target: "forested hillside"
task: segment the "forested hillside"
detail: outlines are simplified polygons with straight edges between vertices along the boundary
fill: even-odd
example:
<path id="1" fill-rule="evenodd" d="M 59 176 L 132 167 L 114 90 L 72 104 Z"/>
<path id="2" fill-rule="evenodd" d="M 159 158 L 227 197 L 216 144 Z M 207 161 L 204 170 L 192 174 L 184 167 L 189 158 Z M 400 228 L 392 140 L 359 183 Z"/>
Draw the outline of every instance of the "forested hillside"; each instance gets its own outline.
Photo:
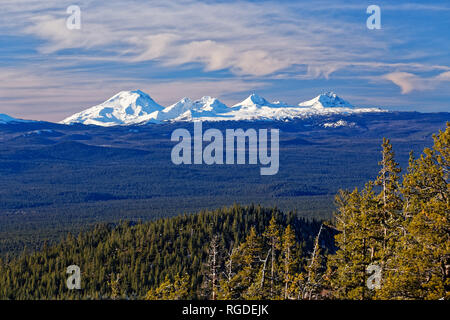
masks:
<path id="1" fill-rule="evenodd" d="M 101 225 L 76 237 L 69 235 L 66 240 L 57 245 L 45 246 L 40 252 L 24 253 L 19 257 L 0 261 L 0 299 L 11 299 L 257 299 L 450 299 L 450 189 L 449 182 L 450 160 L 450 122 L 447 129 L 434 136 L 434 145 L 417 158 L 411 153 L 408 168 L 403 174 L 389 140 L 383 139 L 379 175 L 362 189 L 342 190 L 335 196 L 338 209 L 332 222 L 307 220 L 292 212 L 285 214 L 278 209 L 255 206 L 242 207 L 238 206 L 142 223 L 123 222 L 117 225 Z M 68 290 L 66 267 L 77 264 L 81 270 L 81 290 Z"/>
<path id="2" fill-rule="evenodd" d="M 382 159 L 380 163 L 380 171 L 375 181 L 369 181 L 362 190 L 342 191 L 336 197 L 339 209 L 335 217 L 336 226 L 340 233 L 335 237 L 339 249 L 336 254 L 329 257 L 327 277 L 333 290 L 333 297 L 344 299 L 450 299 L 450 187 L 449 182 L 450 160 L 450 123 L 447 123 L 447 129 L 434 136 L 434 144 L 432 148 L 425 148 L 423 153 L 417 158 L 411 153 L 408 167 L 402 178 L 402 171 L 395 159 L 395 154 L 389 140 L 384 139 L 382 146 Z M 375 278 L 368 276 L 377 270 L 379 271 Z"/>
<path id="3" fill-rule="evenodd" d="M 184 128 L 193 133 L 193 123 L 170 123 L 157 125 L 104 127 L 77 125 L 65 125 L 41 122 L 9 124 L 0 124 L 0 255 L 21 253 L 26 245 L 31 250 L 41 248 L 44 242 L 57 243 L 70 232 L 74 234 L 91 229 L 98 223 L 116 222 L 120 220 L 148 221 L 186 213 L 196 213 L 202 210 L 212 210 L 237 203 L 244 205 L 255 203 L 265 207 L 277 207 L 285 212 L 297 209 L 302 216 L 319 220 L 330 219 L 335 208 L 333 198 L 339 189 L 362 188 L 367 180 L 375 178 L 378 172 L 379 148 L 383 136 L 389 137 L 396 151 L 396 160 L 405 168 L 408 163 L 408 154 L 412 150 L 419 154 L 424 147 L 432 144 L 432 134 L 445 127 L 445 123 L 450 117 L 450 113 L 425 114 L 408 112 L 378 114 L 342 115 L 285 121 L 233 122 L 204 122 L 203 130 L 214 128 L 225 133 L 227 129 L 280 129 L 280 169 L 278 175 L 261 177 L 259 165 L 176 165 L 171 162 L 171 151 L 175 144 L 170 139 L 173 130 Z M 326 123 L 336 123 L 340 121 L 356 124 L 354 126 L 324 127 Z"/>
<path id="4" fill-rule="evenodd" d="M 243 263 L 242 257 L 237 258 L 236 254 L 249 254 L 254 258 L 265 256 L 269 246 L 269 241 L 274 235 L 261 239 L 256 235 L 262 235 L 270 224 L 272 217 L 271 232 L 281 232 L 289 225 L 289 245 L 292 257 L 302 263 L 289 266 L 289 273 L 299 272 L 306 264 L 322 222 L 305 220 L 294 213 L 285 214 L 276 209 L 268 209 L 257 206 L 242 207 L 235 205 L 234 207 L 163 219 L 152 222 L 135 224 L 123 222 L 118 225 L 99 225 L 92 231 L 83 233 L 76 237 L 69 235 L 66 240 L 55 246 L 45 246 L 40 252 L 24 255 L 9 262 L 0 262 L 0 299 L 36 299 L 91 298 L 98 299 L 121 298 L 139 299 L 145 298 L 149 290 L 158 286 L 166 279 L 173 280 L 179 274 L 185 281 L 183 298 L 211 298 L 210 288 L 207 284 L 210 271 L 207 264 L 212 242 L 217 253 L 216 267 L 218 276 L 216 282 L 220 279 L 232 252 L 236 262 Z M 74 264 L 81 268 L 82 289 L 69 291 L 66 286 L 66 268 Z M 334 250 L 332 229 L 321 232 L 320 245 L 326 250 Z M 248 249 L 236 250 L 247 237 L 259 244 L 250 254 Z M 275 253 L 278 262 L 282 243 L 277 235 Z M 254 268 L 261 262 L 250 262 Z"/>
<path id="5" fill-rule="evenodd" d="M 450 160 L 450 123 L 447 123 L 447 129 L 434 136 L 433 148 L 426 148 L 417 159 L 411 151 L 408 167 L 404 175 L 395 158 L 395 153 L 388 139 L 383 139 L 379 174 L 375 180 L 367 182 L 362 190 L 356 188 L 352 191 L 341 190 L 335 198 L 338 208 L 333 223 L 337 231 L 335 238 L 338 251 L 322 254 L 321 227 L 311 253 L 306 255 L 295 249 L 294 238 L 289 226 L 281 231 L 274 218 L 260 237 L 253 229 L 227 262 L 230 271 L 224 277 L 218 276 L 211 260 L 211 251 L 207 261 L 211 271 L 207 288 L 212 291 L 211 297 L 225 299 L 394 299 L 450 299 L 450 187 L 449 182 Z M 147 299 L 183 299 L 183 284 L 189 277 L 176 277 L 173 283 L 168 279 L 155 290 L 150 290 Z M 211 246 L 213 254 L 215 246 L 213 241 Z"/>

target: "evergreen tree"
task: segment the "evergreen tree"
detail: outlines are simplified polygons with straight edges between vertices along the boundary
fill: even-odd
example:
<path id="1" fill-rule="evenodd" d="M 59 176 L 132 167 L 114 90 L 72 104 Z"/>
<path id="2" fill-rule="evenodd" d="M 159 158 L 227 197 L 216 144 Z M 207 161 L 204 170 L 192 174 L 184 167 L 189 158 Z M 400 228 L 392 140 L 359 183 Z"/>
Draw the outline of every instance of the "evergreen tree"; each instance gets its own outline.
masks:
<path id="1" fill-rule="evenodd" d="M 147 300 L 183 300 L 188 298 L 189 286 L 190 279 L 187 275 L 182 276 L 176 275 L 174 280 L 172 283 L 167 275 L 165 280 L 161 283 L 159 287 L 149 290 L 145 298 Z"/>
<path id="2" fill-rule="evenodd" d="M 120 274 L 111 274 L 110 277 L 108 284 L 110 286 L 111 292 L 111 299 L 116 300 L 120 298 L 121 297 L 120 280 Z"/>
<path id="3" fill-rule="evenodd" d="M 203 296 L 202 283 L 207 283 L 210 289 L 213 282 L 219 299 L 255 299 L 282 298 L 284 283 L 282 250 L 277 249 L 274 259 L 279 268 L 275 269 L 277 276 L 274 280 L 274 287 L 281 289 L 271 296 L 269 288 L 271 263 L 269 238 L 262 238 L 261 233 L 269 228 L 271 217 L 275 217 L 277 229 L 281 232 L 288 224 L 306 251 L 313 248 L 312 237 L 317 233 L 319 222 L 305 220 L 292 212 L 285 214 L 276 209 L 249 206 L 245 207 L 236 206 L 213 211 L 206 211 L 193 215 L 185 215 L 143 223 L 102 224 L 89 231 L 75 236 L 69 235 L 65 241 L 45 247 L 42 251 L 25 253 L 19 257 L 0 261 L 0 299 L 141 299 L 146 297 L 154 299 L 167 299 L 184 295 L 172 294 L 182 283 L 188 299 L 213 298 L 211 289 L 207 296 Z M 82 290 L 68 290 L 66 286 L 66 267 L 73 264 L 81 267 Z M 217 262 L 212 264 L 214 237 L 220 246 L 218 251 L 228 253 L 223 263 L 220 253 Z M 204 275 L 216 274 L 216 281 L 212 282 Z M 300 265 L 291 269 L 294 274 L 300 273 Z M 201 268 L 206 265 L 214 266 L 215 272 L 211 272 L 212 268 Z M 299 258 L 303 258 L 301 250 L 295 250 Z M 189 277 L 178 277 L 188 273 Z M 332 240 L 327 244 L 332 248 Z"/>
<path id="4" fill-rule="evenodd" d="M 378 225 L 382 230 L 380 237 L 382 248 L 378 255 L 379 261 L 381 268 L 389 268 L 389 260 L 391 259 L 400 236 L 401 236 L 402 226 L 404 219 L 402 209 L 403 203 L 400 190 L 400 175 L 401 170 L 394 158 L 394 152 L 389 140 L 384 138 L 382 146 L 382 161 L 378 163 L 382 166 L 374 185 L 381 186 L 381 191 L 378 197 L 382 209 L 377 212 L 378 219 L 376 219 L 377 225 L 371 227 L 375 229 Z"/>
<path id="5" fill-rule="evenodd" d="M 290 299 L 292 298 L 290 289 L 295 280 L 296 275 L 295 271 L 298 264 L 298 257 L 295 255 L 297 254 L 295 250 L 296 244 L 295 234 L 290 225 L 288 225 L 283 234 L 282 239 L 282 275 L 284 286 L 283 299 Z"/>
<path id="6" fill-rule="evenodd" d="M 237 252 L 240 256 L 236 257 L 242 262 L 242 268 L 235 276 L 234 283 L 238 292 L 240 291 L 240 297 L 246 299 L 259 298 L 261 292 L 253 289 L 258 282 L 258 274 L 261 265 L 262 243 L 260 237 L 258 236 L 254 227 L 252 227 L 249 234 L 246 239 L 246 241 L 242 244 Z"/>
<path id="7" fill-rule="evenodd" d="M 343 233 L 335 237 L 339 249 L 336 256 L 330 258 L 327 277 L 330 281 L 336 297 L 350 299 L 367 299 L 373 297 L 373 292 L 367 289 L 367 268 L 372 264 L 376 264 L 382 269 L 391 267 L 394 262 L 396 247 L 399 241 L 404 220 L 402 209 L 403 204 L 399 174 L 401 170 L 395 161 L 392 146 L 388 139 L 383 139 L 382 150 L 382 159 L 379 163 L 381 168 L 375 182 L 369 181 L 361 192 L 356 189 L 351 193 L 341 191 L 336 199 L 339 210 L 335 217 L 337 229 Z M 376 186 L 381 189 L 378 195 L 375 190 Z"/>
<path id="8" fill-rule="evenodd" d="M 377 293 L 377 297 L 385 299 L 432 299 L 449 298 L 449 281 L 450 233 L 449 175 L 450 153 L 450 126 L 448 122 L 446 131 L 441 131 L 438 136 L 434 136 L 434 145 L 432 149 L 426 149 L 419 159 L 414 159 L 411 153 L 408 171 L 404 178 L 402 190 L 405 199 L 403 209 L 405 218 L 403 224 L 403 233 L 391 268 L 385 270 L 385 280 L 381 290 Z"/>
<path id="9" fill-rule="evenodd" d="M 356 188 L 353 192 L 340 191 L 336 198 L 336 202 L 338 206 L 338 211 L 335 216 L 336 228 L 341 232 L 335 236 L 335 240 L 338 247 L 336 254 L 329 257 L 328 262 L 328 273 L 327 277 L 332 288 L 334 297 L 342 299 L 363 299 L 367 298 L 366 281 L 366 269 L 370 262 L 370 256 L 368 248 L 368 237 L 367 230 L 363 229 L 365 215 L 362 214 L 362 196 Z"/>
<path id="10" fill-rule="evenodd" d="M 278 251 L 280 248 L 280 231 L 275 216 L 273 215 L 268 226 L 263 235 L 267 239 L 270 252 L 270 275 L 269 298 L 275 298 L 278 294 L 278 288 L 275 286 L 278 281 L 278 267 L 276 258 Z"/>

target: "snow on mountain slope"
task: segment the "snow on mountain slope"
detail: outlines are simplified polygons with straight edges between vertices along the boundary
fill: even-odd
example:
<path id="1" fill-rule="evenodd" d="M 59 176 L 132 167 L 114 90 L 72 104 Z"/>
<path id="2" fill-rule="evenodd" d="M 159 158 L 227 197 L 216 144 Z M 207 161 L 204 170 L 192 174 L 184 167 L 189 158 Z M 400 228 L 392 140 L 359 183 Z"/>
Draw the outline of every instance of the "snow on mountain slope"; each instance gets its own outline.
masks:
<path id="1" fill-rule="evenodd" d="M 195 101 L 188 98 L 184 98 L 176 103 L 166 108 L 160 112 L 157 119 L 163 121 L 169 120 L 176 121 L 186 121 L 193 120 L 197 118 L 208 117 L 212 117 L 229 112 L 230 108 L 229 108 L 224 104 L 217 99 L 207 96 L 205 96 L 200 99 Z"/>
<path id="2" fill-rule="evenodd" d="M 146 122 L 157 122 L 158 113 L 164 109 L 161 105 L 157 104 L 149 95 L 139 90 L 133 91 L 124 91 L 120 92 L 101 104 L 90 108 L 79 113 L 73 115 L 60 122 L 64 124 L 76 123 L 91 124 L 103 126 L 108 126 L 130 124 L 136 124 Z"/>
<path id="3" fill-rule="evenodd" d="M 311 100 L 301 103 L 297 106 L 293 106 L 280 102 L 270 102 L 260 96 L 253 94 L 241 102 L 229 107 L 224 104 L 217 99 L 207 96 L 195 101 L 188 98 L 184 98 L 176 103 L 165 108 L 158 104 L 141 90 L 121 92 L 100 105 L 92 107 L 65 119 L 61 122 L 66 124 L 75 123 L 92 124 L 104 126 L 152 123 L 186 121 L 206 121 L 245 120 L 249 121 L 256 120 L 288 120 L 298 118 L 307 118 L 313 116 L 375 112 L 386 112 L 377 108 L 356 108 L 335 94 L 330 92 L 322 94 Z"/>
<path id="4" fill-rule="evenodd" d="M 243 109 L 250 110 L 255 110 L 266 107 L 271 108 L 276 108 L 288 106 L 286 104 L 278 102 L 279 103 L 271 103 L 269 102 L 264 98 L 256 94 L 251 94 L 251 95 L 241 102 L 237 104 L 236 104 L 231 108 L 237 108 L 241 110 Z"/>
<path id="5" fill-rule="evenodd" d="M 383 110 L 376 108 L 356 108 L 344 100 L 333 93 L 325 93 L 309 101 L 299 104 L 299 106 L 293 106 L 280 102 L 274 102 L 270 103 L 266 99 L 255 94 L 250 95 L 247 99 L 231 107 L 229 112 L 215 117 L 202 118 L 202 120 L 210 121 L 229 120 L 287 120 L 297 118 L 307 118 L 313 116 L 323 116 L 337 114 L 346 114 L 370 112 L 383 112 Z"/>
<path id="6" fill-rule="evenodd" d="M 332 128 L 349 127 L 355 127 L 356 125 L 356 123 L 352 122 L 348 122 L 342 119 L 335 122 L 328 122 L 323 124 L 322 126 L 325 128 Z"/>
<path id="7" fill-rule="evenodd" d="M 352 105 L 332 92 L 327 92 L 325 93 L 320 95 L 311 100 L 300 103 L 299 102 L 299 106 L 304 107 L 312 108 L 316 109 L 333 108 L 339 107 L 344 108 L 354 108 Z"/>

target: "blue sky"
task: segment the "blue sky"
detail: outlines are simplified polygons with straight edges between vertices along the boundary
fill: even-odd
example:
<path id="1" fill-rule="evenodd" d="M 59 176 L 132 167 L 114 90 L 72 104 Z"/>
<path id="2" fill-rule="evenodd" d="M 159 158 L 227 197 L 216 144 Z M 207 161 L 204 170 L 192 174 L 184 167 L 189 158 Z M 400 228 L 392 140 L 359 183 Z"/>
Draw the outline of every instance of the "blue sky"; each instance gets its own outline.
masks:
<path id="1" fill-rule="evenodd" d="M 217 97 L 225 103 L 232 105 L 254 92 L 272 100 L 280 100 L 294 105 L 326 91 L 333 91 L 356 106 L 381 106 L 391 110 L 415 110 L 425 112 L 450 111 L 450 3 L 446 1 L 379 1 L 169 1 L 17 0 L 2 0 L 0 4 L 0 112 L 22 118 L 55 121 L 103 101 L 119 91 L 140 89 L 150 94 L 158 103 L 167 106 L 186 96 L 195 99 L 205 95 Z M 368 30 L 366 8 L 373 3 L 381 8 L 381 30 Z M 70 30 L 66 27 L 67 9 L 71 4 L 81 7 L 81 30 Z"/>

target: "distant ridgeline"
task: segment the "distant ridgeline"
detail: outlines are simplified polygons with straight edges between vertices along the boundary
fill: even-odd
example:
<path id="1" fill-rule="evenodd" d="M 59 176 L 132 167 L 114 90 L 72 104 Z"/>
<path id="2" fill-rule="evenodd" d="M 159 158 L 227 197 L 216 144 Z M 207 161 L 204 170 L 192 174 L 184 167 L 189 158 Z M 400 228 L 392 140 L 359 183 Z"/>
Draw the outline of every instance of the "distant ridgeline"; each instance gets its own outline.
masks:
<path id="1" fill-rule="evenodd" d="M 42 247 L 45 239 L 50 244 L 59 241 L 70 232 L 74 234 L 91 229 L 97 223 L 117 222 L 121 220 L 146 221 L 187 213 L 195 213 L 201 210 L 211 210 L 236 203 L 247 205 L 255 203 L 265 207 L 276 207 L 286 212 L 297 209 L 299 214 L 319 220 L 331 218 L 334 210 L 333 197 L 341 189 L 363 188 L 366 181 L 374 178 L 379 171 L 380 145 L 383 137 L 389 137 L 396 151 L 396 159 L 404 169 L 408 164 L 408 154 L 412 150 L 417 154 L 432 143 L 432 134 L 445 127 L 445 123 L 450 117 L 450 113 L 424 114 L 411 112 L 339 114 L 284 121 L 224 121 L 203 123 L 204 132 L 214 127 L 224 133 L 229 129 L 280 130 L 279 171 L 275 176 L 260 176 L 260 165 L 175 165 L 171 160 L 171 152 L 176 144 L 170 138 L 175 129 L 185 128 L 193 135 L 193 123 L 179 122 L 149 125 L 101 127 L 77 124 L 69 125 L 41 122 L 19 122 L 0 124 L 0 257 L 19 254 L 26 247 L 32 250 Z"/>
<path id="2" fill-rule="evenodd" d="M 408 167 L 403 174 L 389 140 L 383 140 L 379 173 L 375 180 L 368 181 L 363 189 L 341 190 L 336 197 L 337 211 L 332 222 L 326 223 L 302 218 L 296 213 L 283 214 L 280 210 L 257 206 L 241 207 L 237 205 L 230 208 L 136 224 L 122 223 L 116 226 L 104 224 L 75 238 L 70 235 L 58 245 L 50 246 L 45 245 L 41 251 L 0 262 L 0 299 L 57 299 L 72 298 L 95 299 L 341 299 L 450 299 L 450 122 L 446 129 L 433 136 L 434 144 L 417 158 L 411 152 Z M 79 289 L 69 290 L 67 268 L 74 265 L 80 273 Z"/>
<path id="3" fill-rule="evenodd" d="M 340 190 L 335 199 L 338 209 L 332 222 L 307 220 L 292 212 L 284 214 L 278 209 L 255 206 L 243 207 L 236 205 L 230 208 L 136 224 L 122 222 L 118 225 L 103 224 L 76 237 L 70 235 L 58 245 L 45 245 L 40 251 L 0 262 L 0 299 L 188 299 L 434 299 L 450 299 L 450 122 L 446 129 L 433 136 L 434 144 L 417 158 L 411 153 L 407 170 L 402 171 L 389 140 L 383 139 L 379 174 L 375 180 L 368 181 L 362 189 Z M 76 271 L 76 290 L 70 290 L 74 274 L 67 275 L 68 267 Z"/>
<path id="4" fill-rule="evenodd" d="M 150 289 L 154 289 L 165 280 L 174 280 L 179 275 L 184 277 L 186 288 L 183 298 L 210 298 L 211 294 L 206 283 L 210 281 L 208 264 L 211 251 L 211 243 L 215 243 L 217 252 L 217 268 L 224 272 L 230 252 L 246 240 L 252 229 L 260 242 L 255 250 L 260 250 L 265 254 L 259 258 L 264 259 L 270 247 L 270 236 L 262 236 L 267 229 L 273 216 L 272 226 L 276 228 L 281 236 L 288 225 L 292 233 L 294 242 L 290 243 L 292 255 L 295 250 L 300 263 L 290 267 L 292 272 L 301 270 L 307 263 L 322 222 L 301 218 L 295 213 L 285 214 L 276 209 L 256 206 L 243 207 L 235 206 L 214 211 L 204 211 L 198 214 L 181 216 L 144 223 L 101 224 L 91 231 L 83 233 L 76 237 L 70 235 L 58 245 L 44 247 L 40 252 L 25 254 L 8 262 L 0 261 L 0 299 L 64 299 L 68 298 L 101 299 L 121 298 L 142 299 L 146 297 Z M 66 268 L 71 265 L 78 265 L 81 271 L 81 290 L 68 290 Z M 324 226 L 320 236 L 319 243 L 324 253 L 334 252 L 334 230 Z M 282 259 L 281 237 L 277 240 L 276 257 L 277 261 Z M 158 292 L 154 290 L 153 295 L 158 296 Z M 260 261 L 250 262 L 260 265 Z"/>

